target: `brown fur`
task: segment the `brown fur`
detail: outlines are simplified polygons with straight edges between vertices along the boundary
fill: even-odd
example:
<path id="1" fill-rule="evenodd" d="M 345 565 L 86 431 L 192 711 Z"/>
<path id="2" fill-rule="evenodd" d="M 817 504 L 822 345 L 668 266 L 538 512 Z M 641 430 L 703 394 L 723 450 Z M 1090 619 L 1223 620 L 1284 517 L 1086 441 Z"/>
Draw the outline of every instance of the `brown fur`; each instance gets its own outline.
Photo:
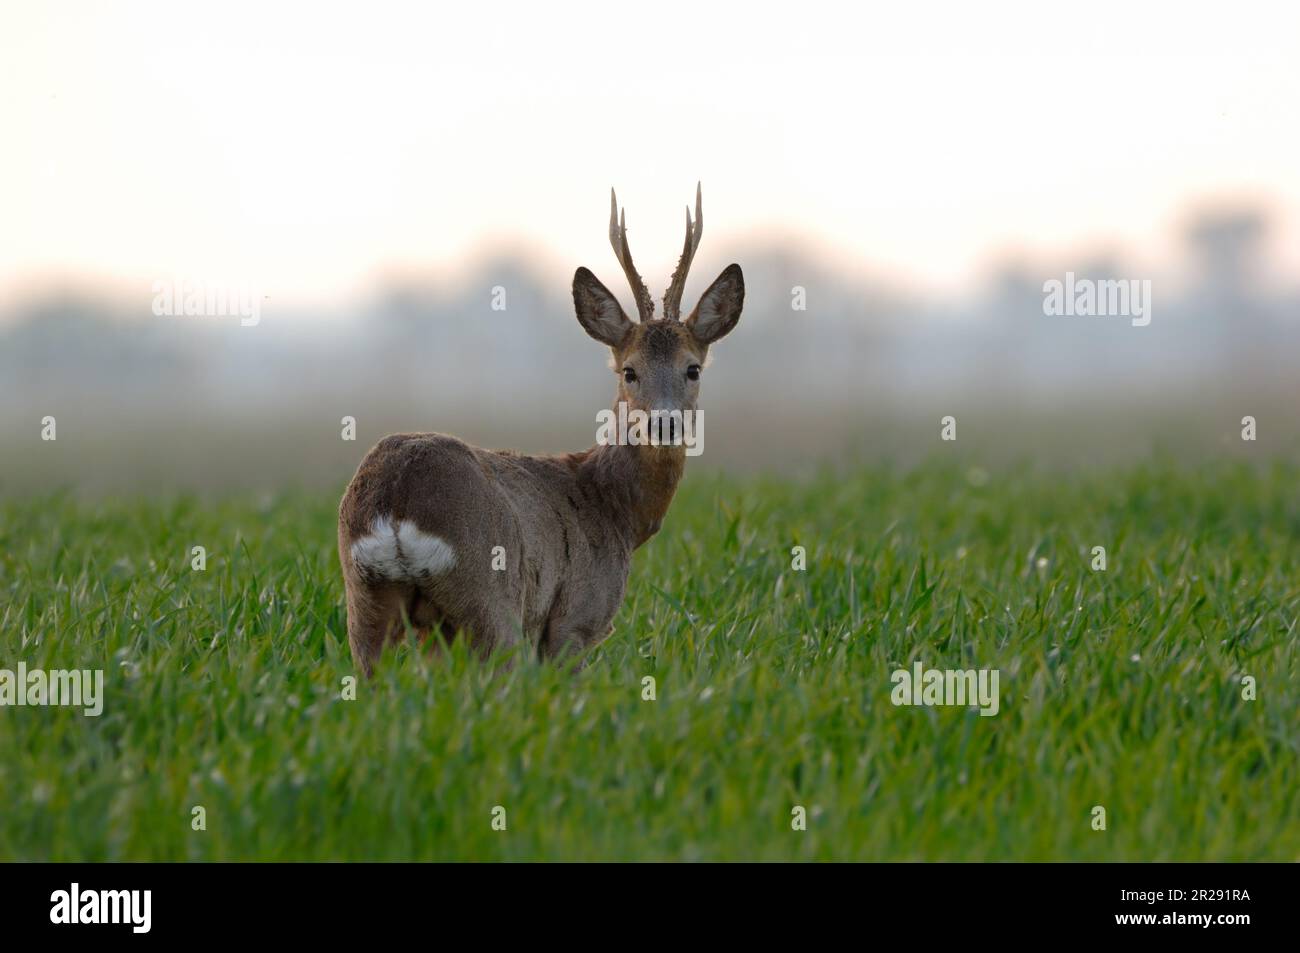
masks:
<path id="1" fill-rule="evenodd" d="M 467 633 L 475 650 L 483 655 L 527 641 L 543 659 L 579 652 L 603 640 L 622 601 L 633 551 L 659 531 L 685 467 L 684 447 L 599 445 L 582 452 L 553 456 L 532 456 L 475 448 L 447 434 L 395 434 L 380 441 L 363 459 L 340 504 L 338 542 L 346 592 L 349 642 L 355 664 L 368 676 L 385 645 L 400 638 L 407 623 L 423 637 Z M 584 268 L 574 275 L 574 298 L 580 324 L 612 349 L 619 381 L 616 400 L 644 410 L 656 408 L 695 409 L 699 381 L 689 380 L 689 368 L 703 366 L 709 345 L 733 328 L 743 304 L 743 276 L 734 264 L 724 271 L 685 322 L 663 320 L 632 324 L 612 294 Z M 370 533 L 378 517 L 412 521 L 421 532 L 437 536 L 453 548 L 457 559 L 450 569 L 405 584 L 368 576 L 353 563 L 351 544 Z M 492 570 L 492 553 L 495 546 L 505 547 L 506 571 Z M 636 381 L 624 381 L 625 367 L 634 370 Z"/>

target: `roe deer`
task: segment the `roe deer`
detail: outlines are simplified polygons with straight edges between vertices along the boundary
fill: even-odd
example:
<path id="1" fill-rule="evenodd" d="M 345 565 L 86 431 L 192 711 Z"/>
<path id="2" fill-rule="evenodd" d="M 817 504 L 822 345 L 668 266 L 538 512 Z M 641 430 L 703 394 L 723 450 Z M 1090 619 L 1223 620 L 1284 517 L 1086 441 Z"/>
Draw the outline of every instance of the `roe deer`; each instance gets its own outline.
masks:
<path id="1" fill-rule="evenodd" d="M 683 472 L 685 449 L 675 435 L 657 444 L 601 444 L 582 452 L 545 457 L 475 448 L 450 435 L 426 433 L 388 435 L 366 455 L 342 498 L 339 515 L 339 551 L 346 591 L 348 637 L 355 665 L 368 676 L 386 643 L 400 639 L 408 623 L 423 638 L 466 633 L 481 656 L 526 640 L 543 659 L 578 652 L 604 639 L 623 599 L 632 553 L 658 531 Z M 611 348 L 618 381 L 615 403 L 626 402 L 628 411 L 695 411 L 701 373 L 710 345 L 731 331 L 739 319 L 744 298 L 743 273 L 736 263 L 725 268 L 684 321 L 679 311 L 687 275 L 702 234 L 702 197 L 698 186 L 694 222 L 687 207 L 685 245 L 663 301 L 664 317 L 654 320 L 654 302 L 633 263 L 616 197 L 611 189 L 610 243 L 634 293 L 640 323 L 631 322 L 613 294 L 587 268 L 578 268 L 571 285 L 578 321 L 590 336 Z M 505 550 L 505 571 L 493 570 L 494 547 Z"/>

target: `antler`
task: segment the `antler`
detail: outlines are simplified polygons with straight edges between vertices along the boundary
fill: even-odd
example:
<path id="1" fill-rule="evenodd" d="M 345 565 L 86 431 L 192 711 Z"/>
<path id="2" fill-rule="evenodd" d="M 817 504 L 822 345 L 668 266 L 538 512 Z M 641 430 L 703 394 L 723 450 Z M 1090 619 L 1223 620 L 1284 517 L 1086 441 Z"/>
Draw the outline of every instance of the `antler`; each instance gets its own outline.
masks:
<path id="1" fill-rule="evenodd" d="M 693 224 L 688 205 L 686 213 L 686 232 L 683 250 L 677 266 L 672 276 L 670 286 L 663 298 L 665 316 L 666 320 L 680 320 L 680 308 L 686 280 L 693 258 L 702 237 L 702 202 L 701 185 L 697 183 L 695 219 Z"/>
<path id="2" fill-rule="evenodd" d="M 643 324 L 653 319 L 654 303 L 645 283 L 637 271 L 633 263 L 626 235 L 625 209 L 620 218 L 615 192 L 611 187 L 611 215 L 609 227 L 609 240 L 616 256 L 634 293 L 639 319 Z"/>

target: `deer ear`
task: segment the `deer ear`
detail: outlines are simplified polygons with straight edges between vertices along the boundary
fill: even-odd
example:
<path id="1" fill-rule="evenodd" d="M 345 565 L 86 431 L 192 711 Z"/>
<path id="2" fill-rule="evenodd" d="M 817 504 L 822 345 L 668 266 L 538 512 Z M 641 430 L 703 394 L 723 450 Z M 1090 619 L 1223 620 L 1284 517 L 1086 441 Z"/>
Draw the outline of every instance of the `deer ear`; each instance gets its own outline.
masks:
<path id="1" fill-rule="evenodd" d="M 685 321 L 687 327 L 698 341 L 707 345 L 721 338 L 731 331 L 739 320 L 744 301 L 744 283 L 742 270 L 738 264 L 733 263 L 727 267 L 704 293 L 696 307 Z"/>
<path id="2" fill-rule="evenodd" d="M 613 294 L 586 267 L 579 267 L 575 273 L 572 287 L 577 319 L 587 333 L 595 339 L 612 347 L 618 347 L 633 326 Z"/>

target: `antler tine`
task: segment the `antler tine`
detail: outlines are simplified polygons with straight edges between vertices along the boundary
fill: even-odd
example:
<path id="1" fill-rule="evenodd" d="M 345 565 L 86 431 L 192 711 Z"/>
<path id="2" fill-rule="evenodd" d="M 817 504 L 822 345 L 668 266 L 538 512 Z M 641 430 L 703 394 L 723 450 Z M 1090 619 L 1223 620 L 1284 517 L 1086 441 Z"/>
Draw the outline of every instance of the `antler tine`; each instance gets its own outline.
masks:
<path id="1" fill-rule="evenodd" d="M 663 297 L 665 318 L 669 320 L 680 320 L 680 306 L 689 270 L 702 236 L 702 191 L 700 183 L 697 183 L 695 218 L 693 225 L 689 205 L 686 211 L 686 232 L 683 250 L 677 266 L 672 276 L 670 286 Z"/>
<path id="2" fill-rule="evenodd" d="M 626 235 L 625 209 L 620 217 L 614 188 L 611 188 L 611 214 L 609 228 L 609 240 L 616 256 L 633 291 L 639 318 L 642 324 L 653 319 L 654 302 L 643 279 L 639 275 L 633 263 Z"/>

